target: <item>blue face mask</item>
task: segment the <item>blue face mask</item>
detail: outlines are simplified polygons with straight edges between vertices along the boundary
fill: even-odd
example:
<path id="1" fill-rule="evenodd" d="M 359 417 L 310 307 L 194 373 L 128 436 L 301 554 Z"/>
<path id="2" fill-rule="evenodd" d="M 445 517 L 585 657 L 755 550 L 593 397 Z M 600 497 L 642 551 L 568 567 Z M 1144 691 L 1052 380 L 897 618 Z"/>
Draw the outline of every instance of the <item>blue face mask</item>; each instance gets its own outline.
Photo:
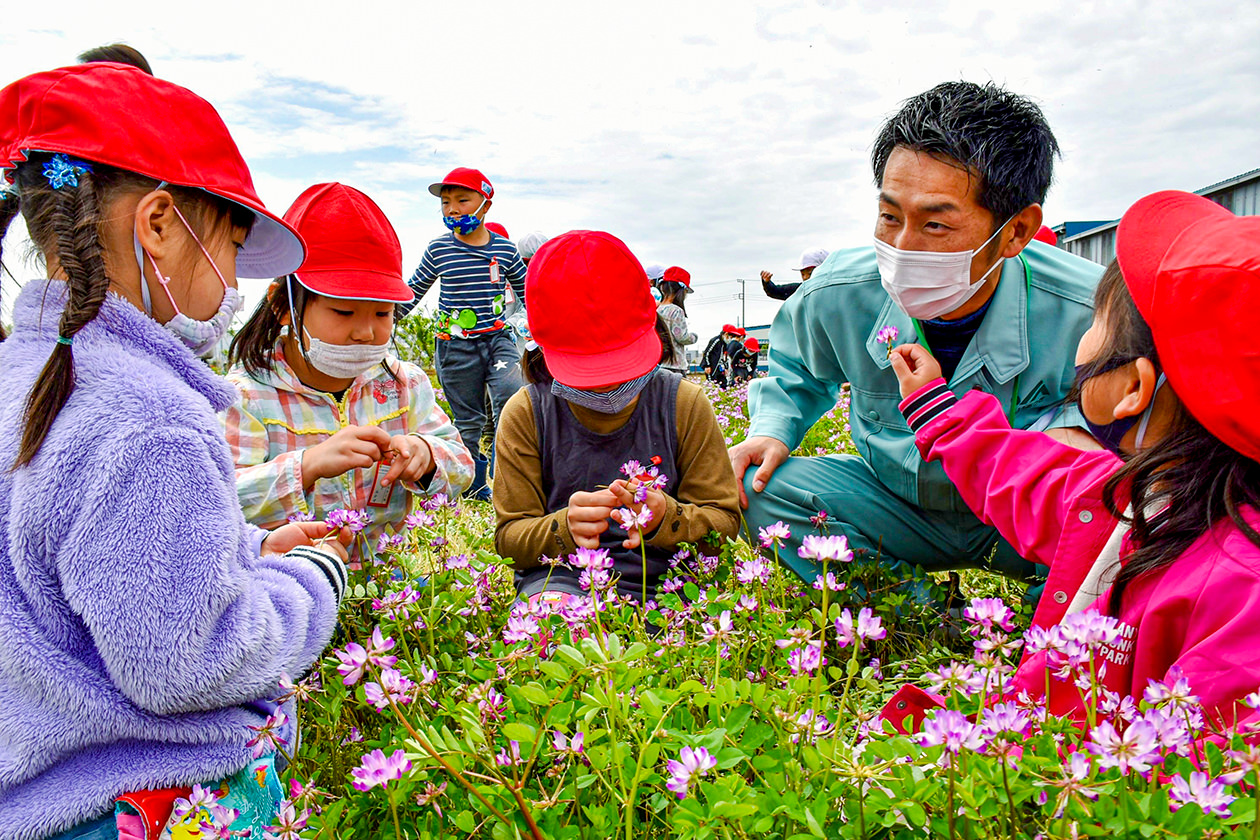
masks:
<path id="1" fill-rule="evenodd" d="M 1093 364 L 1076 365 L 1076 380 L 1077 404 L 1090 432 L 1099 443 L 1114 454 L 1123 457 L 1120 445 L 1123 438 L 1136 424 L 1140 424 L 1134 446 L 1135 450 L 1140 449 L 1155 401 L 1154 394 L 1145 410 L 1139 415 L 1116 419 L 1109 423 L 1101 424 L 1090 421 L 1085 415 L 1081 402 L 1081 396 L 1084 384 L 1090 379 L 1116 369 L 1134 360 L 1126 359 L 1111 361 L 1092 371 Z M 1156 382 L 1155 395 L 1166 381 L 1162 372 Z"/>
<path id="2" fill-rule="evenodd" d="M 469 235 L 482 225 L 482 220 L 475 214 L 463 214 L 456 216 L 443 216 L 443 221 L 446 227 L 453 232 L 463 235 Z M 475 212 L 479 212 L 485 204 L 485 199 L 482 203 Z"/>

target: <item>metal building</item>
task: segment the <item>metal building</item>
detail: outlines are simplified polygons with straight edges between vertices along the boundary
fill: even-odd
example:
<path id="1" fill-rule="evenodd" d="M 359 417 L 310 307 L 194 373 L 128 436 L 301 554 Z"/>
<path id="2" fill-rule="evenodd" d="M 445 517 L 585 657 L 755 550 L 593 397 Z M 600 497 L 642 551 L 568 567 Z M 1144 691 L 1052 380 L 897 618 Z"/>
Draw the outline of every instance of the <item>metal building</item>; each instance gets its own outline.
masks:
<path id="1" fill-rule="evenodd" d="M 1106 222 L 1065 222 L 1053 228 L 1059 239 L 1058 246 L 1070 252 L 1103 265 L 1108 265 L 1115 256 L 1115 238 L 1119 220 Z M 1195 192 L 1228 209 L 1236 215 L 1260 215 L 1260 169 L 1253 170 L 1209 186 Z"/>

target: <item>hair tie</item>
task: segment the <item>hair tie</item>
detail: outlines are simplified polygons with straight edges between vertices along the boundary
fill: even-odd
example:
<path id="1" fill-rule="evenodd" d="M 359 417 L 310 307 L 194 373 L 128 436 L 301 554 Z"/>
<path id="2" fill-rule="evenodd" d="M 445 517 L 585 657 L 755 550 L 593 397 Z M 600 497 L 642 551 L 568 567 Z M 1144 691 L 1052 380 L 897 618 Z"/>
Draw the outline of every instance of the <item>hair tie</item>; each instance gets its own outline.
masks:
<path id="1" fill-rule="evenodd" d="M 59 153 L 53 155 L 52 159 L 44 165 L 43 174 L 53 189 L 59 189 L 66 185 L 78 188 L 80 175 L 93 172 L 91 165 L 85 162 L 72 159 L 65 155 Z"/>
<path id="2" fill-rule="evenodd" d="M 72 346 L 73 342 L 73 337 L 68 337 L 59 335 L 56 340 L 56 343 L 61 345 Z"/>

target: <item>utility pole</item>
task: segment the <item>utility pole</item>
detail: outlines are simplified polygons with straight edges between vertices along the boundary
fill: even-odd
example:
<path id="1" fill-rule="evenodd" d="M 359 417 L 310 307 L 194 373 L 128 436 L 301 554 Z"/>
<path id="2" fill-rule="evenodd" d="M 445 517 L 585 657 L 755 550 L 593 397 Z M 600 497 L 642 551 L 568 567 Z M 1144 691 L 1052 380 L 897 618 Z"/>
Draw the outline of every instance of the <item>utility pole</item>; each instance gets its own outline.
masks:
<path id="1" fill-rule="evenodd" d="M 741 303 L 741 319 L 738 325 L 742 327 L 747 327 L 746 318 L 746 284 L 751 283 L 756 281 L 749 279 L 738 279 L 735 281 L 741 284 L 741 289 L 739 296 Z"/>

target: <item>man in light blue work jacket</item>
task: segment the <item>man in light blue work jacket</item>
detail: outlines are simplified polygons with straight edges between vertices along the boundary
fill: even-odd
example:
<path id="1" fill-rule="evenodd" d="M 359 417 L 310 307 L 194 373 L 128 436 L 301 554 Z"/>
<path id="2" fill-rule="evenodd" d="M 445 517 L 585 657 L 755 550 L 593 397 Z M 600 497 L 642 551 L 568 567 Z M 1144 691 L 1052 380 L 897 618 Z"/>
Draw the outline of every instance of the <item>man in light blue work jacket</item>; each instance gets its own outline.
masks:
<path id="1" fill-rule="evenodd" d="M 938 463 L 924 464 L 898 407 L 901 395 L 880 331 L 896 327 L 896 343 L 925 343 L 940 362 L 955 394 L 977 388 L 999 397 L 1016 427 L 1040 429 L 1082 448 L 1094 445 L 1076 408 L 1063 405 L 1073 383 L 1076 344 L 1092 320 L 1092 295 L 1102 267 L 1032 239 L 1042 225 L 1042 210 L 1058 146 L 1038 107 L 1000 87 L 952 81 L 910 99 L 880 132 L 872 156 L 879 197 L 874 246 L 834 251 L 776 316 L 770 332 L 769 373 L 749 386 L 750 426 L 746 440 L 729 449 L 752 531 L 781 519 L 792 527 L 792 541 L 779 555 L 802 577 L 812 581 L 818 570 L 796 552 L 819 510 L 830 515 L 829 533 L 845 533 L 852 549 L 930 571 L 986 565 L 1014 576 L 1028 577 L 1034 570 L 994 531 L 970 512 Z M 788 457 L 819 417 L 833 406 L 843 382 L 851 386 L 850 431 L 859 456 Z"/>

